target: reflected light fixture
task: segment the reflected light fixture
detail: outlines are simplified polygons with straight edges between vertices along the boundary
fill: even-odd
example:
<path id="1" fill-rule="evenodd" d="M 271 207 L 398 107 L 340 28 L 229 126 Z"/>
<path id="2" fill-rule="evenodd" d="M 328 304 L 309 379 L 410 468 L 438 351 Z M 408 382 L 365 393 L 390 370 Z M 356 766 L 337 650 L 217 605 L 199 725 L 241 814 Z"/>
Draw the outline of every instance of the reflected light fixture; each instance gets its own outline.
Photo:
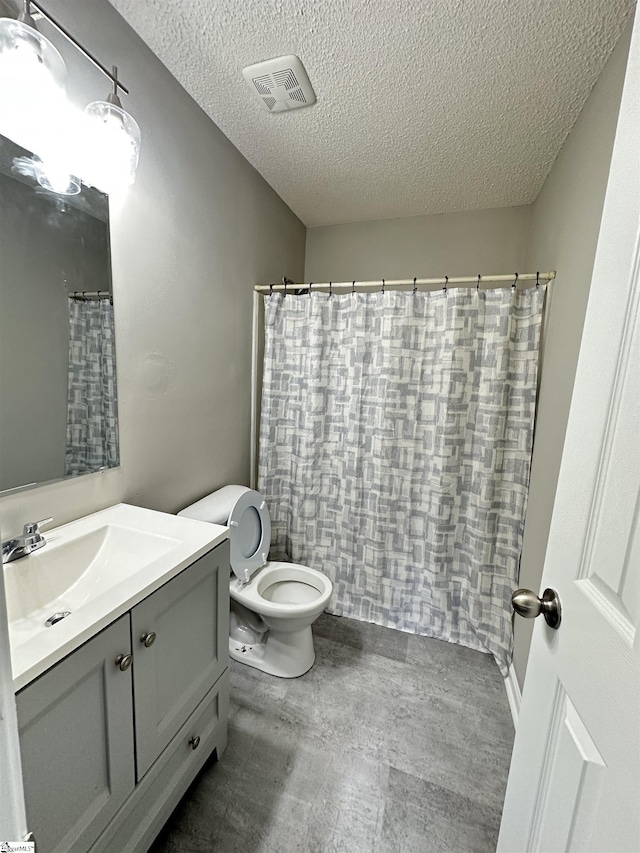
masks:
<path id="1" fill-rule="evenodd" d="M 78 195 L 81 191 L 81 182 L 78 177 L 70 173 L 68 166 L 64 162 L 60 162 L 53 158 L 49 158 L 44 161 L 39 161 L 35 163 L 35 176 L 39 185 L 53 193 L 61 195 Z"/>
<path id="2" fill-rule="evenodd" d="M 13 158 L 12 172 L 34 179 L 43 187 L 51 192 L 61 195 L 74 195 L 81 192 L 81 183 L 78 178 L 69 174 L 68 169 L 52 167 L 49 163 L 46 167 L 37 156 L 23 156 Z"/>
<path id="3" fill-rule="evenodd" d="M 74 194 L 80 191 L 80 178 L 108 192 L 133 184 L 138 163 L 141 136 L 138 124 L 123 108 L 117 91 L 129 92 L 118 79 L 116 67 L 111 72 L 91 54 L 35 0 L 24 0 L 24 7 L 17 19 L 0 18 L 0 133 L 34 153 L 40 160 L 36 176 L 40 185 L 55 193 Z M 105 100 L 89 103 L 80 121 L 65 96 L 66 66 L 58 50 L 38 30 L 31 14 L 32 6 L 111 81 L 112 90 Z"/>

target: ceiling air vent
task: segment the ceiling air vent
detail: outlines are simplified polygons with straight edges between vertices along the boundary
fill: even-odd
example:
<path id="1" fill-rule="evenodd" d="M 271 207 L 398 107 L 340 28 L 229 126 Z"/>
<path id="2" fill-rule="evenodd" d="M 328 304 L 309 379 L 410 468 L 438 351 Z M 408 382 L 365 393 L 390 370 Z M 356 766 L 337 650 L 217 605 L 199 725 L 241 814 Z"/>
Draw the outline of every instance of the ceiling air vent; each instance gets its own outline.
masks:
<path id="1" fill-rule="evenodd" d="M 316 97 L 306 72 L 299 58 L 294 55 L 287 55 L 254 64 L 243 69 L 243 76 L 256 96 L 264 103 L 269 111 L 274 113 L 287 111 L 312 105 L 316 101 Z"/>

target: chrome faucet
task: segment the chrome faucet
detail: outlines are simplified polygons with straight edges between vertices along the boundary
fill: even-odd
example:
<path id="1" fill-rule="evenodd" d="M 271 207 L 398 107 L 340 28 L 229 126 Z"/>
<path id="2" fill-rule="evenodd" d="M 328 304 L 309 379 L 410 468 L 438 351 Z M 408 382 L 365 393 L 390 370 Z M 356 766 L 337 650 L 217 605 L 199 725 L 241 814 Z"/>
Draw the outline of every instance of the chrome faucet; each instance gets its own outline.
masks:
<path id="1" fill-rule="evenodd" d="M 4 564 L 19 559 L 44 546 L 46 541 L 40 530 L 40 526 L 50 522 L 54 519 L 51 517 L 35 522 L 29 522 L 24 525 L 23 534 L 12 539 L 2 542 L 2 563 Z"/>

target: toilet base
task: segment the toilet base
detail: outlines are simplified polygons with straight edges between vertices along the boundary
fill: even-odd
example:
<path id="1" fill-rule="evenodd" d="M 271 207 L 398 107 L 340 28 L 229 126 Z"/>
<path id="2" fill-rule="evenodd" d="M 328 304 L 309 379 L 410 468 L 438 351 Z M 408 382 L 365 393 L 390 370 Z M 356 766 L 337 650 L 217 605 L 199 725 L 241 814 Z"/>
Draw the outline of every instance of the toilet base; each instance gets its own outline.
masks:
<path id="1" fill-rule="evenodd" d="M 301 676 L 311 668 L 315 660 L 312 631 L 310 626 L 299 631 L 282 633 L 270 629 L 262 640 L 251 645 L 229 638 L 229 654 L 232 659 L 253 667 L 271 675 L 284 678 L 292 678 Z"/>

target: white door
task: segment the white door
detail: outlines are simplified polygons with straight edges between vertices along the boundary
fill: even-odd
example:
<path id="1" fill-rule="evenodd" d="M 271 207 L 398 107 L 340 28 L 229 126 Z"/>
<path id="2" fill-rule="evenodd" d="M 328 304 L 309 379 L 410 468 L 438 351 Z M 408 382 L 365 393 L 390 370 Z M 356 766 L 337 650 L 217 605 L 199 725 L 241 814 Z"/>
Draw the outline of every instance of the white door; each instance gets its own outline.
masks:
<path id="1" fill-rule="evenodd" d="M 537 618 L 522 701 L 498 845 L 498 853 L 574 851 L 578 853 L 638 853 L 640 847 L 640 546 L 639 516 L 640 482 L 640 17 L 634 28 L 585 325 L 542 582 L 559 593 L 563 620 L 556 631 Z"/>

